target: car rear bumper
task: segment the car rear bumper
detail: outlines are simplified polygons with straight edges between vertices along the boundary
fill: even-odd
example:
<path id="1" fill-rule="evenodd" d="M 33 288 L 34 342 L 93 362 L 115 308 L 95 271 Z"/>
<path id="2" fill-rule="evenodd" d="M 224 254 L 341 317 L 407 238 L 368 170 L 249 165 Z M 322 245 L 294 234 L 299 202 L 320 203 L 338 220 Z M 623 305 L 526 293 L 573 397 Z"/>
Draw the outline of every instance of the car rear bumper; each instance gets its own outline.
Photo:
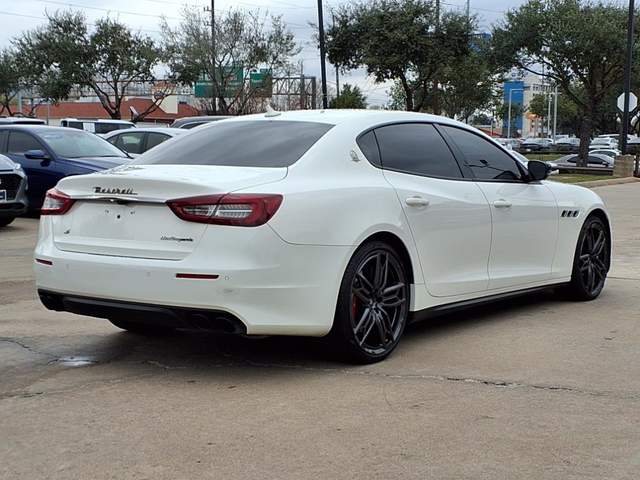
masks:
<path id="1" fill-rule="evenodd" d="M 47 234 L 47 218 L 43 218 L 34 264 L 37 287 L 47 308 L 102 318 L 117 314 L 117 318 L 139 321 L 138 317 L 161 326 L 167 322 L 182 328 L 201 328 L 192 315 L 200 314 L 213 321 L 220 317 L 238 319 L 242 333 L 261 335 L 294 335 L 321 336 L 328 333 L 332 325 L 339 286 L 347 263 L 356 247 L 312 246 L 292 245 L 283 241 L 266 225 L 256 237 L 255 232 L 238 235 L 238 229 L 225 239 L 226 231 L 220 230 L 204 239 L 193 253 L 183 260 L 177 261 L 131 258 L 60 251 Z M 218 278 L 179 278 L 177 274 L 200 275 L 214 275 Z"/>

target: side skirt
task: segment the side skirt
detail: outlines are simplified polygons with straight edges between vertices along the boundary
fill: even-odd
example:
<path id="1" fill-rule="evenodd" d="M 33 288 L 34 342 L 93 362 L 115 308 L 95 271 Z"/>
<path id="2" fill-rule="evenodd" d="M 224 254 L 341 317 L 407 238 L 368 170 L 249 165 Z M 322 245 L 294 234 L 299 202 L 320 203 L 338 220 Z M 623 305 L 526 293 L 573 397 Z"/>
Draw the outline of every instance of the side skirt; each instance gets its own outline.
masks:
<path id="1" fill-rule="evenodd" d="M 450 303 L 439 305 L 425 309 L 413 312 L 411 323 L 433 318 L 443 315 L 467 309 L 472 307 L 484 305 L 508 299 L 565 286 L 568 282 L 553 284 L 509 292 Z"/>

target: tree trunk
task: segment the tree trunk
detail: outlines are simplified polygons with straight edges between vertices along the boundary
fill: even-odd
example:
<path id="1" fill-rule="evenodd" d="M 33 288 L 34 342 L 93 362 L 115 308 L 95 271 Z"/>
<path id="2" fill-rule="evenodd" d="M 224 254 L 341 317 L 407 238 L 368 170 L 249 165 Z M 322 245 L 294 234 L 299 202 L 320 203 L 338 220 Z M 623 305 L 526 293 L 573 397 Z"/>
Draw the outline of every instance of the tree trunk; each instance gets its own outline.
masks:
<path id="1" fill-rule="evenodd" d="M 586 167 L 588 163 L 588 159 L 589 145 L 591 140 L 591 136 L 593 128 L 594 115 L 595 107 L 592 99 L 587 106 L 581 124 L 580 138 L 579 155 L 576 166 L 581 167 Z"/>

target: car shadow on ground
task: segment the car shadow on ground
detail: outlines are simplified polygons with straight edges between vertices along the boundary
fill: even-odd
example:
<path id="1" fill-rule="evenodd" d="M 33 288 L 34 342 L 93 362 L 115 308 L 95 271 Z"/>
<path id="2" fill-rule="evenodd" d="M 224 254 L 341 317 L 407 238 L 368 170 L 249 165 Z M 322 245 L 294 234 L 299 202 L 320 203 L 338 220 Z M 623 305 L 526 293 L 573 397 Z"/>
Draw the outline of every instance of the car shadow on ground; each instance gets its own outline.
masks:
<path id="1" fill-rule="evenodd" d="M 80 350 L 93 350 L 94 355 L 84 355 L 98 363 L 114 363 L 122 360 L 129 363 L 149 363 L 171 368 L 192 369 L 244 365 L 251 366 L 300 366 L 312 368 L 341 368 L 347 365 L 328 352 L 329 347 L 323 339 L 295 337 L 271 337 L 256 339 L 208 332 L 176 331 L 165 335 L 145 336 L 123 331 L 116 331 L 114 326 L 114 332 L 94 339 Z M 532 315 L 531 309 L 553 310 L 560 301 L 552 292 L 540 292 L 536 294 L 520 297 L 516 300 L 498 302 L 453 313 L 411 324 L 406 330 L 398 349 L 429 348 L 429 344 L 441 337 L 481 327 L 487 323 L 510 322 L 515 316 Z"/>

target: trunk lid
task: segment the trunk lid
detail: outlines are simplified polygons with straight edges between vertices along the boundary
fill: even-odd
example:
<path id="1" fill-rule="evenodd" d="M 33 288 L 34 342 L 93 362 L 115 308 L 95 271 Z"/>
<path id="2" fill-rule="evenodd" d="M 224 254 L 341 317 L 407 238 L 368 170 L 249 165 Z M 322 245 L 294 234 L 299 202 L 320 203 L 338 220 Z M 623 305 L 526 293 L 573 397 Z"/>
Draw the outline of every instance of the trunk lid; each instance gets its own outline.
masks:
<path id="1" fill-rule="evenodd" d="M 244 167 L 159 165 L 124 166 L 111 170 L 63 179 L 56 187 L 76 201 L 67 215 L 51 216 L 55 246 L 64 251 L 113 256 L 170 260 L 181 260 L 193 252 L 209 225 L 180 220 L 166 204 L 167 200 L 195 196 L 230 192 L 279 181 L 286 177 L 287 168 L 250 168 Z"/>

